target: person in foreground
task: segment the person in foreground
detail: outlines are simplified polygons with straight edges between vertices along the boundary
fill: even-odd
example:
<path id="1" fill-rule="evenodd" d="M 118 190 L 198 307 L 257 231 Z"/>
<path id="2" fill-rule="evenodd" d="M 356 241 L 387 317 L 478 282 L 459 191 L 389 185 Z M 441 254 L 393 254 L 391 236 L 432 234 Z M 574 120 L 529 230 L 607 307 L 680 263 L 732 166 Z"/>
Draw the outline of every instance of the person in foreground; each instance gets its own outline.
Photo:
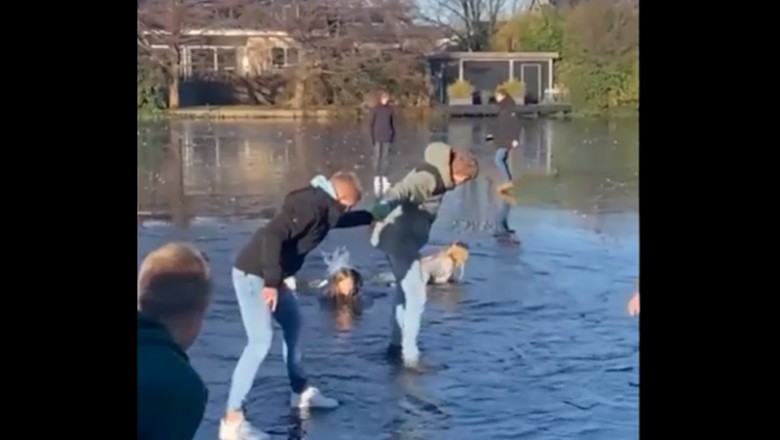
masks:
<path id="1" fill-rule="evenodd" d="M 137 305 L 137 416 L 139 440 L 192 440 L 203 418 L 208 395 L 207 389 L 200 377 L 190 365 L 185 351 L 192 345 L 200 332 L 205 315 L 210 302 L 212 289 L 208 262 L 200 252 L 186 244 L 172 243 L 151 252 L 142 262 L 138 278 Z"/>
<path id="2" fill-rule="evenodd" d="M 496 149 L 494 160 L 495 164 L 498 169 L 502 179 L 498 186 L 499 193 L 505 193 L 512 189 L 512 175 L 509 166 L 508 160 L 510 151 L 518 146 L 521 126 L 515 114 L 516 104 L 512 97 L 505 91 L 499 89 L 496 93 L 496 100 L 499 106 L 499 110 L 496 121 L 496 133 L 492 136 Z"/>
<path id="3" fill-rule="evenodd" d="M 637 291 L 629 302 L 628 305 L 628 311 L 631 316 L 639 315 L 640 311 L 640 306 L 639 291 Z"/>
<path id="4" fill-rule="evenodd" d="M 250 440 L 267 439 L 268 435 L 254 427 L 246 420 L 242 407 L 256 374 L 270 347 L 273 335 L 272 316 L 281 326 L 283 333 L 283 354 L 292 390 L 290 404 L 291 408 L 336 408 L 339 402 L 325 396 L 316 388 L 309 385 L 301 365 L 301 355 L 298 343 L 302 322 L 296 295 L 291 289 L 293 283 L 284 283 L 285 279 L 292 280 L 303 264 L 306 255 L 322 242 L 331 228 L 350 227 L 368 225 L 374 220 L 369 211 L 346 212 L 361 200 L 361 187 L 354 173 L 338 172 L 329 179 L 317 175 L 308 186 L 291 192 L 287 195 L 279 212 L 267 225 L 255 232 L 249 242 L 239 253 L 232 272 L 233 283 L 248 341 L 232 375 L 226 413 L 220 425 L 220 440 Z"/>
<path id="5" fill-rule="evenodd" d="M 427 244 L 430 231 L 445 193 L 464 183 L 474 179 L 478 173 L 477 160 L 468 153 L 454 149 L 445 143 L 436 142 L 427 146 L 424 155 L 425 161 L 388 190 L 383 199 L 376 204 L 372 210 L 377 221 L 372 232 L 371 244 L 387 254 L 397 283 L 391 322 L 392 330 L 388 354 L 392 358 L 401 357 L 406 367 L 418 368 L 419 356 L 417 338 L 426 300 L 426 281 L 422 268 L 420 251 Z"/>

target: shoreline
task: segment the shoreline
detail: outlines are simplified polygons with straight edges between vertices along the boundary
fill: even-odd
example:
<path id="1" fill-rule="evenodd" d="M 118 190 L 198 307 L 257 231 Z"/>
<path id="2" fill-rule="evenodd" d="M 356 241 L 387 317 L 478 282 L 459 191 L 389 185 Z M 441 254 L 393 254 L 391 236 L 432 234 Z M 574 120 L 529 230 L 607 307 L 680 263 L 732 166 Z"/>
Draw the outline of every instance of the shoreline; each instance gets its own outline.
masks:
<path id="1" fill-rule="evenodd" d="M 137 120 L 187 119 L 192 120 L 315 120 L 361 119 L 368 113 L 368 108 L 358 107 L 326 107 L 302 109 L 294 109 L 279 107 L 230 105 L 232 106 L 202 106 L 137 113 Z M 447 117 L 460 119 L 493 118 L 497 110 L 495 105 L 450 106 L 437 105 L 432 107 L 402 107 L 398 109 L 400 116 L 430 118 Z M 631 116 L 638 115 L 638 110 L 629 111 L 622 109 L 600 112 L 577 111 L 569 104 L 518 105 L 517 113 L 522 116 L 564 118 L 609 118 L 613 116 Z"/>

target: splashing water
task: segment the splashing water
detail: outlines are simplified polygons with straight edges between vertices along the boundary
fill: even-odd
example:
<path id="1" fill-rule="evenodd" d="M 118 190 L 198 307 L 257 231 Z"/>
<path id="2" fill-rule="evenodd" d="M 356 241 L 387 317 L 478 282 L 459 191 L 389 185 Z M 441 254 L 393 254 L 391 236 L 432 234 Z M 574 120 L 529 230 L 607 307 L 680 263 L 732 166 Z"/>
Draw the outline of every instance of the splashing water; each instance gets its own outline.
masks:
<path id="1" fill-rule="evenodd" d="M 345 247 L 338 247 L 337 249 L 330 253 L 323 251 L 321 252 L 323 260 L 326 265 L 326 277 L 320 281 L 312 283 L 313 287 L 321 288 L 327 285 L 329 279 L 337 272 L 343 269 L 354 269 L 354 265 L 351 264 L 350 253 Z"/>

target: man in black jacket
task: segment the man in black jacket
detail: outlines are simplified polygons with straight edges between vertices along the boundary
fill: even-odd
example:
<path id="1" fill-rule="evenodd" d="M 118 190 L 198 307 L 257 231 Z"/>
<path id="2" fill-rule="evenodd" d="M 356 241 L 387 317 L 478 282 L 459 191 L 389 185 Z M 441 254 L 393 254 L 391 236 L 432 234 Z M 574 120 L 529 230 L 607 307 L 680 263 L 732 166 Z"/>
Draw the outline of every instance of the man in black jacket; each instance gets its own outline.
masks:
<path id="1" fill-rule="evenodd" d="M 207 389 L 199 376 L 191 366 L 185 352 L 192 344 L 200 332 L 203 320 L 211 298 L 211 284 L 208 264 L 201 253 L 188 245 L 173 243 L 156 250 L 146 257 L 141 265 L 138 278 L 137 355 L 137 439 L 142 440 L 191 440 L 202 420 L 208 395 Z"/>
<path id="2" fill-rule="evenodd" d="M 381 92 L 379 96 L 379 104 L 372 108 L 371 112 L 368 119 L 369 125 L 369 130 L 374 151 L 374 169 L 375 173 L 374 188 L 376 194 L 381 195 L 387 189 L 386 166 L 387 158 L 391 144 L 394 142 L 396 125 L 394 110 L 390 104 L 390 95 L 386 92 Z"/>
<path id="3" fill-rule="evenodd" d="M 496 165 L 503 180 L 499 185 L 498 190 L 502 193 L 508 192 L 512 187 L 512 177 L 508 162 L 510 150 L 518 146 L 521 126 L 515 114 L 516 104 L 514 100 L 503 90 L 496 91 L 496 100 L 499 106 L 499 111 L 497 117 L 497 123 L 496 132 L 494 136 L 494 142 L 497 148 L 494 159 Z"/>
<path id="4" fill-rule="evenodd" d="M 361 198 L 360 184 L 353 173 L 338 172 L 328 180 L 323 176 L 314 177 L 309 186 L 294 191 L 287 195 L 279 212 L 267 225 L 255 232 L 249 243 L 241 250 L 235 262 L 232 277 L 248 342 L 233 372 L 225 417 L 221 421 L 219 440 L 254 440 L 267 439 L 268 435 L 254 427 L 245 419 L 242 407 L 256 374 L 270 347 L 273 335 L 272 316 L 281 326 L 283 333 L 283 354 L 292 390 L 290 404 L 291 408 L 334 408 L 339 405 L 336 400 L 324 396 L 317 388 L 310 386 L 300 364 L 301 358 L 298 342 L 302 321 L 291 280 L 302 266 L 306 255 L 322 242 L 331 228 L 337 228 L 369 225 L 373 220 L 372 214 L 367 211 L 348 212 Z"/>

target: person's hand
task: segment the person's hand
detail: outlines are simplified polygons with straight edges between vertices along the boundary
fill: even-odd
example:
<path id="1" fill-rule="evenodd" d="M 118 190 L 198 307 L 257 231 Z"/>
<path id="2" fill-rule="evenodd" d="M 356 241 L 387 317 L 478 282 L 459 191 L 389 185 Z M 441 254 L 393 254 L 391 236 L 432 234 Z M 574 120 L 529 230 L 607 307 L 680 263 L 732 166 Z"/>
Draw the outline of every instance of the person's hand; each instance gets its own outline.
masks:
<path id="1" fill-rule="evenodd" d="M 374 216 L 375 222 L 384 220 L 389 214 L 392 210 L 392 207 L 388 204 L 380 202 L 374 205 L 370 213 Z"/>
<path id="2" fill-rule="evenodd" d="M 271 287 L 265 287 L 262 291 L 263 297 L 267 305 L 268 305 L 272 312 L 274 312 L 276 308 L 278 300 L 278 289 Z"/>
<path id="3" fill-rule="evenodd" d="M 635 294 L 629 302 L 628 307 L 628 311 L 631 316 L 634 316 L 640 313 L 640 307 L 639 292 L 636 292 Z"/>
<path id="4" fill-rule="evenodd" d="M 513 140 L 511 146 L 512 144 L 512 148 L 516 148 L 520 145 L 519 144 L 518 140 L 514 139 L 516 140 Z"/>

